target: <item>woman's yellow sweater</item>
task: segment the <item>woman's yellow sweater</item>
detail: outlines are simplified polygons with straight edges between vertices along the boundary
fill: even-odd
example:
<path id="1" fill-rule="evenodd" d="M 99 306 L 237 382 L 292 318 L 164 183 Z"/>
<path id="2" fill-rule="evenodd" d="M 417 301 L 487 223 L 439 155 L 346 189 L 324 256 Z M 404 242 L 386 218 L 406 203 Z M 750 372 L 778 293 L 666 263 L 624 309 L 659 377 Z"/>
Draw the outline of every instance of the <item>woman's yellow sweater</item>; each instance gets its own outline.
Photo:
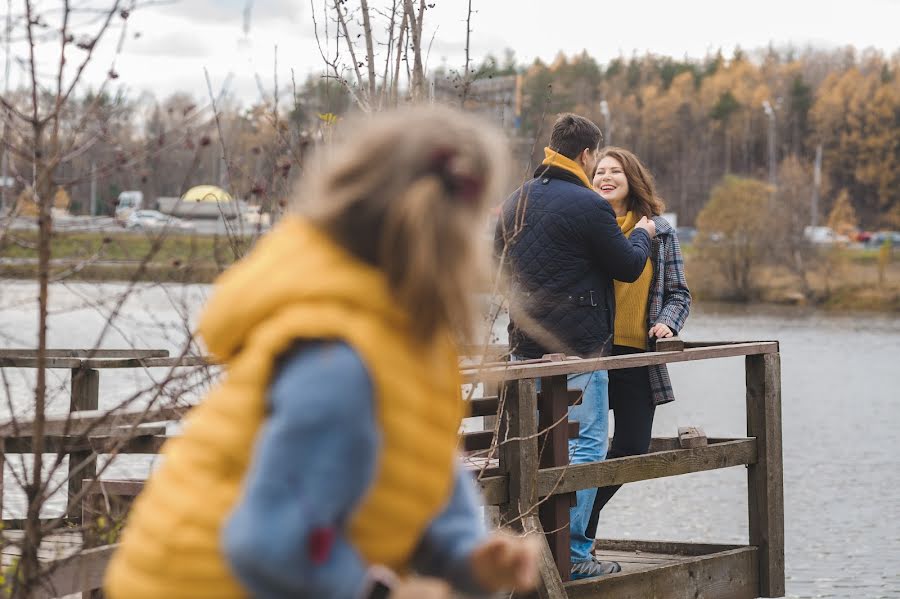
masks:
<path id="1" fill-rule="evenodd" d="M 640 276 L 635 282 L 629 283 L 615 281 L 614 285 L 616 304 L 616 309 L 614 329 L 614 344 L 641 349 L 647 349 L 648 343 L 648 313 L 649 293 L 653 275 L 652 263 L 649 258 Z M 629 211 L 625 216 L 617 217 L 617 221 L 626 237 L 630 237 L 639 219 L 633 212 Z"/>

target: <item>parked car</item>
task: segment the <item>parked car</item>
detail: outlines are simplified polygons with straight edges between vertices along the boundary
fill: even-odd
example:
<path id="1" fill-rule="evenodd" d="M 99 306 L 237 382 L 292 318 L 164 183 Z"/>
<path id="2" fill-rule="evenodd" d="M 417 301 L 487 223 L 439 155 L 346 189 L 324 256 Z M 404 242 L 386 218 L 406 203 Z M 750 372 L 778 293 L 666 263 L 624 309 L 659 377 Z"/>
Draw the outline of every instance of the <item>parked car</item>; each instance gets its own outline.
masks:
<path id="1" fill-rule="evenodd" d="M 193 223 L 167 215 L 155 210 L 134 210 L 127 218 L 125 224 L 126 228 L 132 230 L 161 230 L 165 229 L 172 230 L 191 231 L 195 228 Z"/>
<path id="2" fill-rule="evenodd" d="M 804 238 L 808 241 L 814 244 L 818 244 L 827 245 L 837 243 L 846 243 L 850 240 L 847 236 L 838 234 L 831 228 L 826 226 L 808 226 L 804 228 Z"/>
<path id="3" fill-rule="evenodd" d="M 900 232 L 896 231 L 878 231 L 880 232 L 873 233 L 866 243 L 867 247 L 877 248 L 882 246 L 886 240 L 890 240 L 892 247 L 896 248 L 900 248 Z"/>

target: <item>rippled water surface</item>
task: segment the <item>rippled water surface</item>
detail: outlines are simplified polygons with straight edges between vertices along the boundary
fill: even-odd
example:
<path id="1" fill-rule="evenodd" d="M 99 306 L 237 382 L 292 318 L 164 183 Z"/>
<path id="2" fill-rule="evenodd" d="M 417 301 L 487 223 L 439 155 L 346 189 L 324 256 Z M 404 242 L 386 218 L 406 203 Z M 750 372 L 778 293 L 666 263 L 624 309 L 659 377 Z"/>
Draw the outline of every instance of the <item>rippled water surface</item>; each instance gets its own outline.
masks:
<path id="1" fill-rule="evenodd" d="M 697 308 L 681 336 L 689 340 L 777 340 L 781 341 L 787 585 L 789 597 L 900 598 L 900 389 L 900 318 L 882 315 L 835 316 L 813 311 L 717 308 Z M 600 532 L 601 536 L 730 543 L 747 541 L 746 470 L 736 468 L 626 485 L 604 510 Z M 743 358 L 673 364 L 670 369 L 678 400 L 658 410 L 653 433 L 657 436 L 675 436 L 680 425 L 700 426 L 711 436 L 744 436 L 745 426 Z M 110 348 L 165 348 L 176 351 L 185 343 L 185 332 L 209 288 L 201 286 L 142 286 L 123 305 L 100 345 Z M 57 347 L 86 347 L 96 344 L 107 315 L 116 307 L 124 285 L 53 285 L 49 345 Z M 33 284 L 4 282 L 0 288 L 0 347 L 34 347 L 37 315 Z M 101 406 L 111 406 L 150 384 L 147 376 L 161 376 L 155 371 L 106 371 L 101 376 Z M 8 395 L 17 413 L 29 410 L 33 377 L 28 372 L 6 369 L 0 413 L 8 412 Z M 50 407 L 57 411 L 67 409 L 68 372 L 58 371 L 50 378 L 55 398 Z M 144 475 L 150 459 L 130 458 L 112 468 L 109 475 Z M 21 509 L 21 502 L 10 496 L 3 507 L 8 515 Z"/>

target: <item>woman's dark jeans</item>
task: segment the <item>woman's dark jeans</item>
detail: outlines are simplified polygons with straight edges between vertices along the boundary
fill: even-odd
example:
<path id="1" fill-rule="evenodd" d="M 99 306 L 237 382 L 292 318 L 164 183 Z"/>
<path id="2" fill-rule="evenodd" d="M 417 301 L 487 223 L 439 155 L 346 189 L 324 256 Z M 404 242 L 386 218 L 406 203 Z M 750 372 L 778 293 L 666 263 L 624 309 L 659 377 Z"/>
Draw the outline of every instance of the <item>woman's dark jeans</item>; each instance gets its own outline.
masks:
<path id="1" fill-rule="evenodd" d="M 614 414 L 614 434 L 606 459 L 643 454 L 647 452 L 650 444 L 652 424 L 655 410 L 650 389 L 648 367 L 609 370 L 609 405 Z M 586 536 L 591 539 L 596 537 L 600 511 L 619 489 L 621 485 L 599 488 L 596 495 L 586 531 Z M 612 355 L 643 354 L 643 350 L 621 346 L 614 346 Z"/>

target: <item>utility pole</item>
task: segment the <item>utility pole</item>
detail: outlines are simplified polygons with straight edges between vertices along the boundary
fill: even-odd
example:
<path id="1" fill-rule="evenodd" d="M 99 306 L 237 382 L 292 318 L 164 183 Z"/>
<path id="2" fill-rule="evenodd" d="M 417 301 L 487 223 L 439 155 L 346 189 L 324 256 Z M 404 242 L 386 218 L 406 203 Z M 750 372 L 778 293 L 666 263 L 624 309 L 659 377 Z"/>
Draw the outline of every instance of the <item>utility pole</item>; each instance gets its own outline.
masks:
<path id="1" fill-rule="evenodd" d="M 8 205 L 8 174 L 9 170 L 8 143 L 8 121 L 11 116 L 7 114 L 3 120 L 3 127 L 2 138 L 3 142 L 1 163 L 0 170 L 0 202 L 0 214 L 4 213 Z M 4 80 L 4 97 L 9 98 L 9 87 L 10 65 L 11 52 L 10 43 L 12 23 L 11 18 L 11 8 L 12 0 L 7 0 L 7 9 L 5 31 L 5 57 Z"/>
<path id="2" fill-rule="evenodd" d="M 95 164 L 92 160 L 91 167 L 90 192 L 90 216 L 97 216 L 97 196 L 96 173 Z"/>
<path id="3" fill-rule="evenodd" d="M 772 187 L 776 187 L 777 181 L 776 141 L 775 139 L 776 131 L 776 119 L 775 110 L 768 100 L 763 100 L 762 106 L 769 121 L 768 132 L 768 151 L 769 173 L 769 182 Z"/>
<path id="4" fill-rule="evenodd" d="M 606 129 L 603 142 L 604 147 L 612 144 L 612 124 L 609 106 L 607 100 L 602 100 L 600 103 L 600 111 L 604 118 L 604 122 Z"/>
<path id="5" fill-rule="evenodd" d="M 811 213 L 811 226 L 815 227 L 818 226 L 819 210 L 819 197 L 821 181 L 822 156 L 823 150 L 822 144 L 818 144 L 816 148 L 816 153 L 814 165 L 812 202 Z"/>

